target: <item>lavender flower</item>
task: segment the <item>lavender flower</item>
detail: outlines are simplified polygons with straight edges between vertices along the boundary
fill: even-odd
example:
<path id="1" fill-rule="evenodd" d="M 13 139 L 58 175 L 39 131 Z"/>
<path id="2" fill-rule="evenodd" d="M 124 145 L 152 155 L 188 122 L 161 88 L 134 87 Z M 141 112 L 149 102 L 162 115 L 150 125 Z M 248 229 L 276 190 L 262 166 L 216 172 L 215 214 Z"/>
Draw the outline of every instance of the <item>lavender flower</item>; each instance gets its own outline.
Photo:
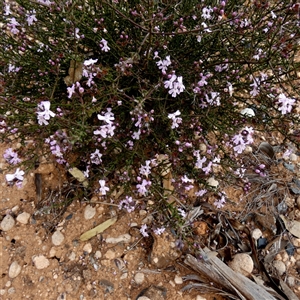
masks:
<path id="1" fill-rule="evenodd" d="M 50 117 L 54 117 L 55 115 L 55 113 L 50 110 L 50 101 L 41 101 L 38 105 L 37 117 L 39 125 L 47 125 L 49 124 L 48 119 L 49 121 Z"/>
<path id="2" fill-rule="evenodd" d="M 126 198 L 122 200 L 119 204 L 119 206 L 118 206 L 120 210 L 122 209 L 126 209 L 128 213 L 130 213 L 134 211 L 135 209 L 135 203 L 133 199 L 131 198 L 133 197 L 126 196 Z"/>
<path id="3" fill-rule="evenodd" d="M 109 189 L 107 186 L 104 185 L 106 184 L 105 181 L 106 180 L 99 180 L 100 187 L 99 192 L 100 190 L 101 195 L 106 195 L 106 192 L 110 190 Z"/>
<path id="4" fill-rule="evenodd" d="M 7 174 L 5 175 L 6 179 L 8 182 L 8 183 L 12 185 L 14 181 L 15 182 L 16 180 L 16 184 L 19 189 L 22 185 L 22 184 L 24 177 L 25 172 L 21 170 L 18 167 L 14 174 Z"/>
<path id="5" fill-rule="evenodd" d="M 148 237 L 149 235 L 147 232 L 147 225 L 145 224 L 143 224 L 140 229 L 140 231 L 143 237 Z"/>
<path id="6" fill-rule="evenodd" d="M 173 121 L 172 124 L 171 128 L 173 129 L 178 128 L 180 123 L 182 123 L 182 118 L 176 116 L 182 115 L 181 114 L 181 113 L 178 109 L 175 113 L 169 114 L 168 113 L 168 118 L 172 120 Z"/>
<path id="7" fill-rule="evenodd" d="M 6 149 L 4 154 L 3 156 L 8 163 L 15 165 L 21 162 L 21 159 L 19 158 L 17 153 L 12 150 L 12 148 L 7 148 L 9 149 Z"/>
<path id="8" fill-rule="evenodd" d="M 278 110 L 281 111 L 282 115 L 284 115 L 291 112 L 291 111 L 296 100 L 291 98 L 286 97 L 283 93 L 281 93 L 278 98 L 278 103 L 281 104 L 281 105 Z"/>

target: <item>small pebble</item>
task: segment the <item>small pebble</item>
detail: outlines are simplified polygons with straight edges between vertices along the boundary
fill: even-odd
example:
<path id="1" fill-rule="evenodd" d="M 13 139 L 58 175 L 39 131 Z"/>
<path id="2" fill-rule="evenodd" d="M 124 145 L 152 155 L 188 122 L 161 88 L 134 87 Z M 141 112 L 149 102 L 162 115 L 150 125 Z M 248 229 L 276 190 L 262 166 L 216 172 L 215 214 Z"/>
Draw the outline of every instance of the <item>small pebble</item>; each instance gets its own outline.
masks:
<path id="1" fill-rule="evenodd" d="M 254 240 L 258 240 L 262 235 L 262 231 L 258 228 L 257 228 L 253 230 L 252 235 L 252 236 Z"/>
<path id="2" fill-rule="evenodd" d="M 134 279 L 137 284 L 142 284 L 145 278 L 145 277 L 144 273 L 138 272 L 140 273 L 136 273 L 134 277 Z"/>
<path id="3" fill-rule="evenodd" d="M 32 259 L 34 264 L 37 269 L 42 269 L 47 268 L 50 264 L 49 260 L 43 255 L 37 255 L 39 256 L 34 256 Z"/>
<path id="4" fill-rule="evenodd" d="M 76 258 L 76 254 L 72 251 L 68 258 L 71 260 L 69 261 L 74 261 Z"/>
<path id="5" fill-rule="evenodd" d="M 97 259 L 101 258 L 102 256 L 102 255 L 101 251 L 97 250 L 95 253 L 94 257 Z"/>
<path id="6" fill-rule="evenodd" d="M 296 162 L 298 158 L 296 154 L 292 153 L 291 155 L 290 153 L 289 159 L 292 161 Z"/>
<path id="7" fill-rule="evenodd" d="M 14 226 L 15 225 L 15 221 L 13 217 L 10 215 L 6 215 L 3 219 L 0 226 L 3 231 L 7 231 L 11 230 Z"/>
<path id="8" fill-rule="evenodd" d="M 182 284 L 183 282 L 183 280 L 181 276 L 176 275 L 174 279 L 174 282 L 177 284 Z"/>
<path id="9" fill-rule="evenodd" d="M 96 211 L 95 207 L 90 206 L 92 205 L 87 205 L 84 211 L 84 218 L 87 220 L 91 219 L 95 216 L 96 212 Z"/>
<path id="10" fill-rule="evenodd" d="M 12 287 L 8 289 L 8 294 L 14 294 L 16 291 L 14 287 Z"/>
<path id="11" fill-rule="evenodd" d="M 113 250 L 109 249 L 104 255 L 105 258 L 110 260 L 115 258 L 116 256 L 116 254 Z"/>
<path id="12" fill-rule="evenodd" d="M 56 251 L 55 247 L 52 247 L 49 252 L 49 257 L 52 258 L 56 256 Z"/>
<path id="13" fill-rule="evenodd" d="M 52 236 L 52 243 L 56 246 L 57 246 L 61 245 L 64 240 L 64 235 L 59 231 L 55 231 Z"/>
<path id="14" fill-rule="evenodd" d="M 16 261 L 12 262 L 12 263 L 9 268 L 8 275 L 11 278 L 15 278 L 20 274 L 22 267 L 17 263 L 19 262 Z"/>
<path id="15" fill-rule="evenodd" d="M 211 177 L 207 180 L 207 184 L 211 186 L 212 187 L 216 187 L 216 189 L 219 185 L 219 182 L 212 177 Z"/>
<path id="16" fill-rule="evenodd" d="M 88 243 L 84 245 L 83 250 L 83 251 L 87 253 L 91 253 L 92 251 L 92 247 L 91 243 Z"/>
<path id="17" fill-rule="evenodd" d="M 137 299 L 138 300 L 151 300 L 151 299 L 145 296 L 142 296 Z"/>
<path id="18" fill-rule="evenodd" d="M 290 287 L 294 287 L 295 285 L 296 280 L 295 277 L 291 276 L 290 275 L 287 279 L 287 283 Z"/>
<path id="19" fill-rule="evenodd" d="M 233 260 L 230 262 L 228 264 L 231 269 L 244 275 L 247 276 L 251 273 L 252 273 L 254 265 L 253 261 L 250 255 L 244 253 L 241 253 L 234 255 Z"/>
<path id="20" fill-rule="evenodd" d="M 24 213 L 19 214 L 16 219 L 19 223 L 23 224 L 27 224 L 29 220 L 30 216 L 30 214 L 26 212 L 22 212 Z"/>
<path id="21" fill-rule="evenodd" d="M 205 300 L 207 299 L 199 295 L 197 295 L 195 300 Z"/>
<path id="22" fill-rule="evenodd" d="M 277 271 L 279 276 L 283 275 L 285 273 L 286 269 L 286 267 L 283 261 L 279 260 L 275 260 L 274 262 L 273 260 L 273 265 L 274 267 Z"/>

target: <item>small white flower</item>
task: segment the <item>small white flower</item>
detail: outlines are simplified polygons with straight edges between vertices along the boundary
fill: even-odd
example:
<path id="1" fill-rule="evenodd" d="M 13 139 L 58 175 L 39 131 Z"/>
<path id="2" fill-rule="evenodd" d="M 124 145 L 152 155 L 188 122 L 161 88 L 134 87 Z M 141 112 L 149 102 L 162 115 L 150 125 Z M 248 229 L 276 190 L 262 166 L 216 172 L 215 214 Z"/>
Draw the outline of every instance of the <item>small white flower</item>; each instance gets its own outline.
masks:
<path id="1" fill-rule="evenodd" d="M 105 186 L 105 180 L 99 180 L 100 187 L 99 192 L 100 190 L 101 195 L 106 195 L 106 192 L 109 191 L 109 188 Z"/>
<path id="2" fill-rule="evenodd" d="M 26 173 L 25 172 L 21 170 L 18 167 L 14 174 L 6 174 L 6 180 L 9 182 L 11 182 L 16 179 L 20 181 L 23 181 L 24 177 L 22 176 Z"/>

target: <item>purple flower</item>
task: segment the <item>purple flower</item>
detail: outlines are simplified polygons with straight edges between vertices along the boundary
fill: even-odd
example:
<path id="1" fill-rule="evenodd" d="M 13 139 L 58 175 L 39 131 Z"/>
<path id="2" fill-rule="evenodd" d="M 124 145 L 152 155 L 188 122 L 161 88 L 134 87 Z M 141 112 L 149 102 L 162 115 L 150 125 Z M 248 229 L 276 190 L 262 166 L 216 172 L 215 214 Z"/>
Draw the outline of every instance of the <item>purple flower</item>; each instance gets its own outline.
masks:
<path id="1" fill-rule="evenodd" d="M 99 150 L 100 149 L 96 149 L 95 152 L 91 153 L 90 158 L 91 162 L 97 165 L 101 164 L 102 160 L 101 159 L 102 155 Z"/>
<path id="2" fill-rule="evenodd" d="M 105 186 L 105 180 L 99 180 L 100 187 L 99 192 L 100 190 L 101 195 L 106 195 L 106 192 L 109 191 L 109 188 Z"/>
<path id="3" fill-rule="evenodd" d="M 139 194 L 142 194 L 140 195 L 145 196 L 148 191 L 148 186 L 152 185 L 151 184 L 151 181 L 148 181 L 144 179 L 143 180 L 141 184 L 137 184 L 137 186 L 136 186 L 138 190 Z"/>
<path id="4" fill-rule="evenodd" d="M 71 98 L 73 94 L 74 92 L 75 94 L 75 84 L 71 85 L 73 86 L 67 88 L 68 96 L 68 98 Z"/>
<path id="5" fill-rule="evenodd" d="M 201 197 L 208 191 L 205 189 L 201 190 L 200 190 L 195 193 L 195 196 L 200 197 Z"/>
<path id="6" fill-rule="evenodd" d="M 214 204 L 218 209 L 222 208 L 225 204 L 226 202 L 225 197 L 223 194 L 220 199 L 215 201 Z"/>
<path id="7" fill-rule="evenodd" d="M 110 47 L 108 47 L 108 42 L 104 39 L 103 38 L 100 42 L 100 46 L 102 51 L 107 52 L 110 50 Z"/>
<path id="8" fill-rule="evenodd" d="M 202 15 L 201 15 L 203 19 L 204 19 L 208 20 L 212 18 L 211 14 L 213 11 L 213 10 L 210 6 L 208 7 L 204 7 L 202 10 Z"/>
<path id="9" fill-rule="evenodd" d="M 178 109 L 175 113 L 169 114 L 168 113 L 168 118 L 172 120 L 173 122 L 171 128 L 174 129 L 180 126 L 179 125 L 181 122 L 182 124 L 182 118 L 176 116 L 182 115 L 181 114 L 181 113 Z"/>
<path id="10" fill-rule="evenodd" d="M 49 121 L 50 117 L 54 117 L 55 115 L 55 113 L 50 110 L 50 101 L 42 101 L 40 102 L 42 103 L 38 104 L 38 108 L 37 117 L 39 125 L 47 125 L 49 124 L 48 119 Z"/>
<path id="11" fill-rule="evenodd" d="M 281 111 L 282 115 L 284 115 L 291 112 L 291 111 L 296 100 L 291 98 L 286 97 L 283 93 L 281 93 L 278 98 L 278 103 L 282 104 L 281 105 L 278 110 Z"/>
<path id="12" fill-rule="evenodd" d="M 36 15 L 36 11 L 34 10 L 30 13 L 32 14 L 26 14 L 26 18 L 27 17 L 26 19 L 28 24 L 28 26 L 30 26 L 35 22 L 37 21 Z"/>
<path id="13" fill-rule="evenodd" d="M 159 69 L 162 70 L 162 73 L 166 73 L 168 66 L 172 64 L 171 63 L 170 56 L 167 56 L 164 60 L 160 60 L 157 62 L 156 63 Z"/>
<path id="14" fill-rule="evenodd" d="M 126 198 L 122 200 L 119 204 L 119 209 L 126 209 L 128 213 L 130 213 L 135 210 L 135 203 L 132 198 L 133 197 L 126 196 Z"/>
<path id="15" fill-rule="evenodd" d="M 147 232 L 147 225 L 145 224 L 143 224 L 140 229 L 140 231 L 143 237 L 148 237 L 149 235 Z"/>
<path id="16" fill-rule="evenodd" d="M 15 180 L 23 181 L 24 177 L 22 176 L 25 174 L 24 171 L 23 171 L 18 168 L 17 169 L 14 174 L 6 174 L 6 176 L 5 176 L 7 181 L 10 182 L 14 181 Z"/>
<path id="17" fill-rule="evenodd" d="M 151 165 L 150 167 L 151 160 L 146 160 L 145 163 L 145 165 L 142 165 L 139 170 L 141 172 L 139 173 L 147 177 L 148 179 L 148 177 L 151 173 Z"/>
<path id="18" fill-rule="evenodd" d="M 21 159 L 18 158 L 18 154 L 11 149 L 13 148 L 7 148 L 3 156 L 8 163 L 15 165 L 21 162 Z"/>
<path id="19" fill-rule="evenodd" d="M 161 235 L 165 230 L 165 228 L 163 227 L 159 228 L 157 228 L 153 230 L 156 235 Z"/>

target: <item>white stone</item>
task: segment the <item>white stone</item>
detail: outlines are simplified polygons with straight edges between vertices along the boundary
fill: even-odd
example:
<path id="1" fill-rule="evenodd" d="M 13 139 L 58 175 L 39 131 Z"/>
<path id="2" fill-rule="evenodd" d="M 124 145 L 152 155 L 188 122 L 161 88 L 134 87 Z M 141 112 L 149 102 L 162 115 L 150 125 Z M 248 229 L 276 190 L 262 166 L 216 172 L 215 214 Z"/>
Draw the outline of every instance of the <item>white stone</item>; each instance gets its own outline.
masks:
<path id="1" fill-rule="evenodd" d="M 75 252 L 72 251 L 68 258 L 71 260 L 69 261 L 74 261 L 76 259 L 76 255 Z"/>
<path id="2" fill-rule="evenodd" d="M 212 177 L 211 177 L 207 180 L 207 184 L 211 186 L 212 187 L 218 188 L 217 187 L 219 186 L 219 182 Z"/>
<path id="3" fill-rule="evenodd" d="M 49 257 L 52 258 L 56 256 L 56 251 L 55 247 L 51 247 L 50 251 L 49 252 Z"/>
<path id="4" fill-rule="evenodd" d="M 83 250 L 83 251 L 87 253 L 91 253 L 92 251 L 92 245 L 89 243 L 88 243 L 84 245 Z"/>
<path id="5" fill-rule="evenodd" d="M 207 299 L 199 295 L 197 295 L 195 300 L 207 300 Z"/>
<path id="6" fill-rule="evenodd" d="M 145 210 L 140 210 L 139 213 L 140 216 L 144 216 L 147 215 L 147 211 Z"/>
<path id="7" fill-rule="evenodd" d="M 115 258 L 116 256 L 116 254 L 113 250 L 109 249 L 104 255 L 105 258 L 111 260 Z"/>
<path id="8" fill-rule="evenodd" d="M 278 260 L 274 260 L 276 261 L 273 261 L 273 265 L 274 267 L 277 271 L 279 276 L 283 275 L 285 273 L 286 269 L 286 267 L 283 261 Z"/>
<path id="9" fill-rule="evenodd" d="M 64 240 L 64 235 L 59 231 L 55 231 L 53 234 L 51 240 L 52 238 L 52 243 L 56 246 L 57 246 L 61 245 Z"/>
<path id="10" fill-rule="evenodd" d="M 137 299 L 138 300 L 151 300 L 151 299 L 145 296 L 142 296 Z"/>
<path id="11" fill-rule="evenodd" d="M 296 280 L 295 277 L 291 276 L 290 275 L 287 279 L 287 283 L 290 287 L 294 287 L 295 285 Z"/>
<path id="12" fill-rule="evenodd" d="M 39 255 L 37 256 L 33 256 L 32 259 L 34 264 L 37 269 L 42 269 L 47 268 L 50 264 L 49 260 L 43 255 Z"/>
<path id="13" fill-rule="evenodd" d="M 174 282 L 177 284 L 182 284 L 183 282 L 183 280 L 181 276 L 176 275 L 174 279 Z"/>
<path id="14" fill-rule="evenodd" d="M 136 273 L 134 277 L 134 281 L 138 284 L 142 284 L 145 278 L 145 277 L 144 273 L 138 272 L 140 273 Z"/>
<path id="15" fill-rule="evenodd" d="M 255 113 L 253 109 L 249 108 L 246 108 L 242 110 L 241 111 L 240 113 L 245 116 L 248 117 L 254 117 L 255 115 Z"/>
<path id="16" fill-rule="evenodd" d="M 228 264 L 231 269 L 242 274 L 242 275 L 247 276 L 252 273 L 253 269 L 254 266 L 253 261 L 250 255 L 244 253 L 240 253 L 235 255 L 234 254 L 233 260 L 230 262 Z"/>
<path id="17" fill-rule="evenodd" d="M 258 228 L 254 229 L 252 232 L 252 236 L 254 240 L 258 240 L 261 236 L 262 238 L 262 231 Z"/>
<path id="18" fill-rule="evenodd" d="M 95 216 L 96 212 L 96 208 L 91 206 L 92 205 L 87 205 L 84 211 L 84 218 L 87 220 L 91 219 Z"/>
<path id="19" fill-rule="evenodd" d="M 15 225 L 15 221 L 13 217 L 10 215 L 6 215 L 3 219 L 0 226 L 3 231 L 7 231 L 11 230 L 14 226 Z"/>
<path id="20" fill-rule="evenodd" d="M 106 238 L 104 242 L 114 244 L 122 242 L 127 243 L 129 243 L 131 239 L 131 236 L 128 234 L 123 234 L 115 238 L 111 237 Z"/>
<path id="21" fill-rule="evenodd" d="M 18 263 L 17 261 L 13 261 L 10 266 L 9 268 L 8 275 L 11 278 L 16 278 L 20 273 L 22 268 Z"/>
<path id="22" fill-rule="evenodd" d="M 290 154 L 289 158 L 291 161 L 295 161 L 294 162 L 298 160 L 298 156 L 296 154 L 292 153 L 293 154 Z"/>
<path id="23" fill-rule="evenodd" d="M 253 150 L 251 146 L 247 145 L 245 148 L 244 153 L 247 154 L 254 152 L 253 151 Z"/>
<path id="24" fill-rule="evenodd" d="M 102 255 L 101 251 L 97 250 L 95 253 L 94 257 L 97 259 L 101 258 L 102 256 Z"/>
<path id="25" fill-rule="evenodd" d="M 19 214 L 16 219 L 19 223 L 23 224 L 27 224 L 29 220 L 30 216 L 30 214 L 26 212 L 22 212 L 24 213 Z"/>
<path id="26" fill-rule="evenodd" d="M 19 206 L 17 205 L 15 206 L 10 210 L 15 214 L 18 212 L 19 208 Z"/>

